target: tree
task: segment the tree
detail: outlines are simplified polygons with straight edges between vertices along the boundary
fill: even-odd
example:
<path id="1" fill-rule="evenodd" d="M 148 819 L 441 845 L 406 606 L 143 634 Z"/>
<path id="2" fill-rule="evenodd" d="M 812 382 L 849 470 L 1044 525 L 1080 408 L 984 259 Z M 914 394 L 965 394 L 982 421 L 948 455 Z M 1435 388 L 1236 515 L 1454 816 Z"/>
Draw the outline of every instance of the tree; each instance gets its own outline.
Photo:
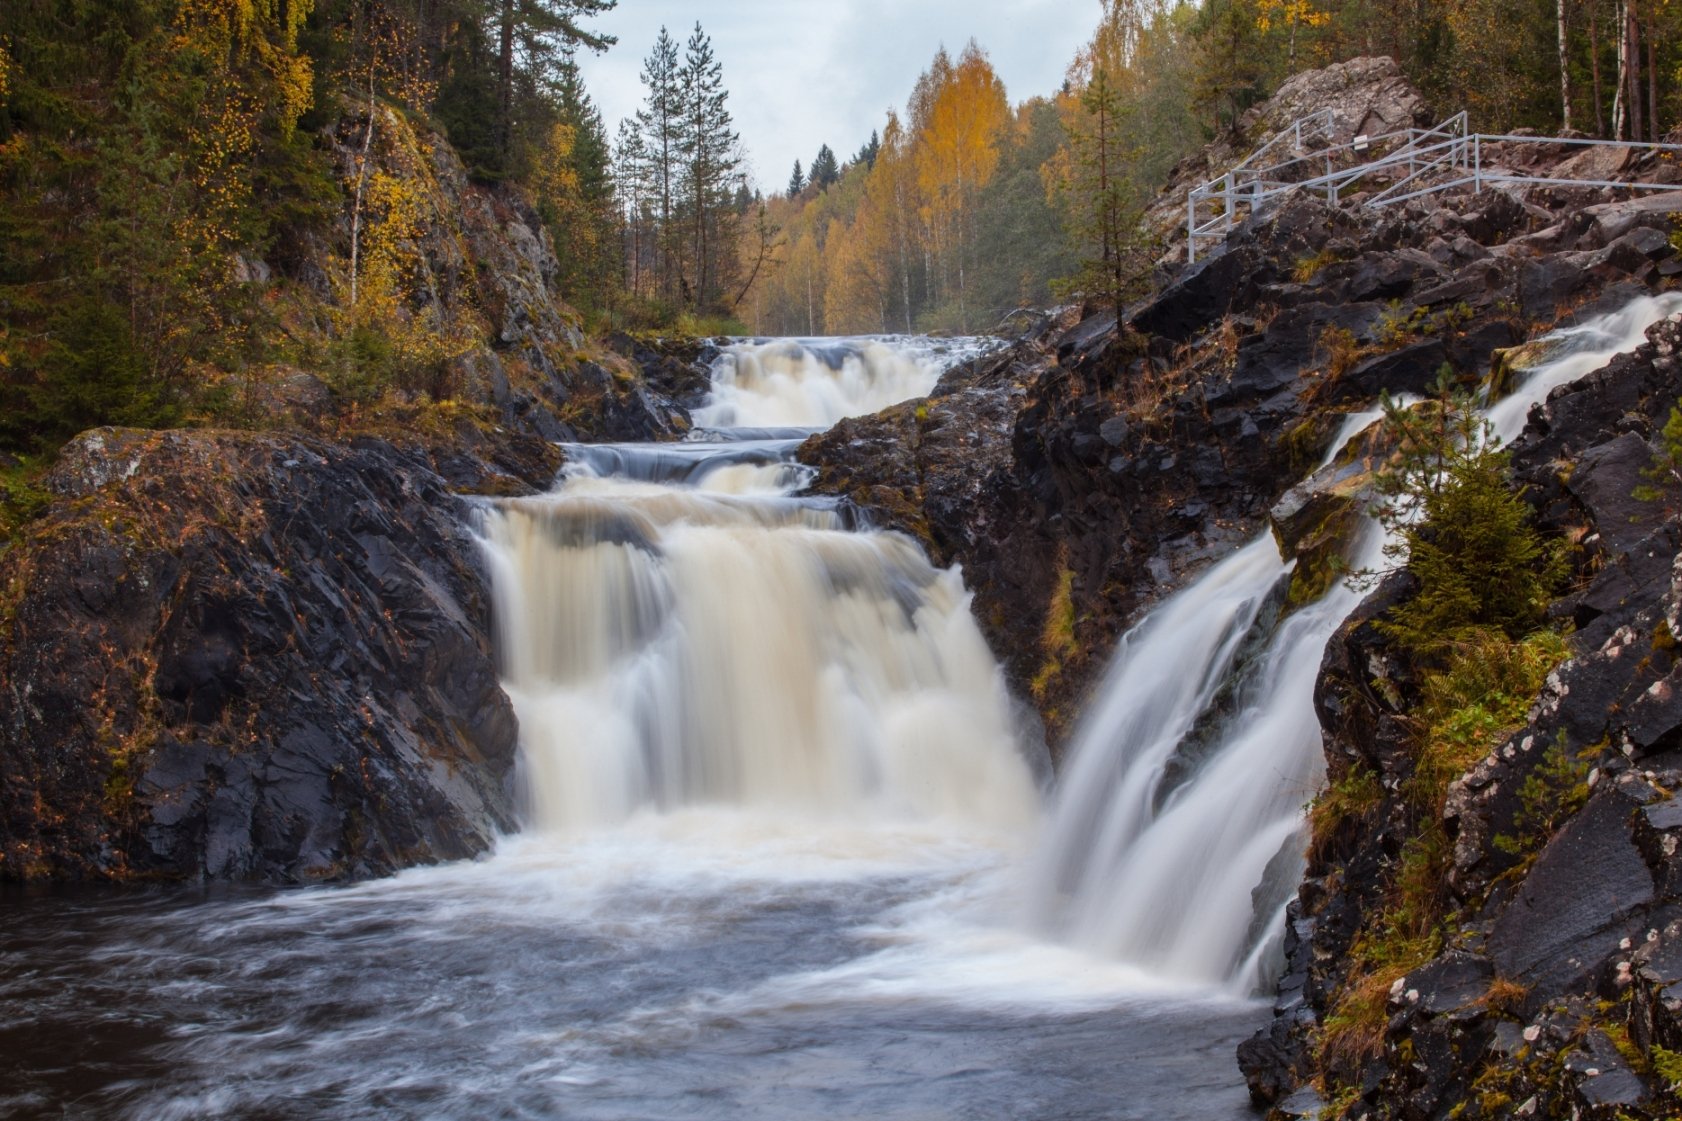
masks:
<path id="1" fill-rule="evenodd" d="M 645 88 L 645 104 L 636 115 L 649 189 L 657 223 L 654 228 L 655 274 L 661 294 L 670 299 L 676 289 L 676 271 L 673 266 L 674 208 L 678 187 L 677 177 L 683 131 L 684 97 L 679 74 L 678 47 L 663 26 L 642 69 L 641 77 Z"/>
<path id="2" fill-rule="evenodd" d="M 715 56 L 709 39 L 698 22 L 686 46 L 684 62 L 679 78 L 683 101 L 680 148 L 683 157 L 694 280 L 690 301 L 697 310 L 716 305 L 731 278 L 723 276 L 725 259 L 720 249 L 734 244 L 732 221 L 735 217 L 733 179 L 740 162 L 737 137 L 727 105 L 728 93 L 723 84 L 722 67 Z"/>
<path id="3" fill-rule="evenodd" d="M 580 46 L 600 52 L 617 40 L 586 30 L 579 22 L 580 18 L 597 15 L 615 8 L 617 0 L 496 0 L 499 51 L 497 79 L 499 147 L 506 162 L 512 155 L 512 140 L 516 123 L 516 45 L 523 50 L 527 72 L 539 74 Z"/>
<path id="4" fill-rule="evenodd" d="M 1079 99 L 1080 111 L 1067 122 L 1071 146 L 1062 187 L 1070 196 L 1071 232 L 1083 255 L 1079 286 L 1118 309 L 1136 279 L 1149 265 L 1140 229 L 1143 215 L 1126 172 L 1134 157 L 1130 116 L 1106 69 L 1098 69 Z"/>
<path id="5" fill-rule="evenodd" d="M 868 170 L 873 170 L 880 150 L 880 140 L 879 133 L 873 130 L 870 138 L 853 157 L 852 163 L 856 165 L 862 165 Z"/>
<path id="6" fill-rule="evenodd" d="M 614 271 L 617 243 L 616 191 L 611 172 L 611 155 L 600 115 L 583 87 L 575 62 L 564 60 L 553 86 L 558 113 L 545 144 L 535 154 L 530 178 L 539 210 L 554 242 L 560 270 L 559 280 L 562 294 L 580 307 L 599 307 L 615 283 Z"/>
<path id="7" fill-rule="evenodd" d="M 836 157 L 833 150 L 825 143 L 820 148 L 811 165 L 809 181 L 813 188 L 826 191 L 839 180 L 840 176 Z"/>
<path id="8" fill-rule="evenodd" d="M 794 163 L 792 172 L 787 189 L 787 195 L 791 198 L 797 197 L 805 188 L 806 183 L 801 163 L 797 158 Z"/>
<path id="9" fill-rule="evenodd" d="M 1498 631 L 1511 639 L 1521 639 L 1540 626 L 1553 590 L 1564 576 L 1564 555 L 1534 530 L 1530 508 L 1510 486 L 1509 454 L 1496 446 L 1469 396 L 1455 390 L 1451 371 L 1446 365 L 1439 375 L 1435 398 L 1410 410 L 1384 398 L 1385 422 L 1394 436 L 1396 451 L 1374 482 L 1384 499 L 1376 511 L 1379 518 L 1399 539 L 1385 550 L 1393 560 L 1402 560 L 1419 585 L 1416 594 L 1392 610 L 1379 626 L 1422 661 L 1433 661 L 1485 631 Z"/>
<path id="10" fill-rule="evenodd" d="M 623 278 L 629 292 L 640 299 L 645 293 L 645 279 L 655 276 L 656 263 L 652 258 L 655 236 L 652 226 L 652 200 L 655 196 L 653 165 L 640 130 L 632 120 L 621 120 L 614 155 L 614 178 L 622 230 Z"/>
<path id="11" fill-rule="evenodd" d="M 1254 0 L 1211 0 L 1201 10 L 1197 36 L 1202 55 L 1193 92 L 1194 103 L 1235 135 L 1242 112 L 1262 96 L 1263 52 Z"/>
<path id="12" fill-rule="evenodd" d="M 942 256 L 942 270 L 955 270 L 958 327 L 968 331 L 966 259 L 970 210 L 977 192 L 988 184 L 999 162 L 999 138 L 1009 120 L 1009 108 L 1003 85 L 978 45 L 972 39 L 955 66 L 943 65 L 944 53 L 938 56 L 930 74 L 935 76 L 918 129 L 916 152 L 918 181 L 928 222 L 935 234 L 937 256 Z"/>

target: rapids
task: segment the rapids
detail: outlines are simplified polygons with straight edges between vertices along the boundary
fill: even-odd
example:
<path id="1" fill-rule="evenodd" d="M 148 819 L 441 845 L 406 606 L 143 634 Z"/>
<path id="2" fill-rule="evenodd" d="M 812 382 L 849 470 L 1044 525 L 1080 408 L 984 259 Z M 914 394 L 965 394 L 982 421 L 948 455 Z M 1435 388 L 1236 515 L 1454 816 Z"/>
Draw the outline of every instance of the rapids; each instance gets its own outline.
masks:
<path id="1" fill-rule="evenodd" d="M 1099 691 L 1077 730 L 1029 881 L 1027 919 L 1048 936 L 1191 983 L 1222 985 L 1237 996 L 1268 985 L 1278 963 L 1285 906 L 1302 876 L 1306 805 L 1323 782 L 1323 744 L 1313 702 L 1314 684 L 1326 643 L 1361 596 L 1340 580 L 1317 601 L 1279 619 L 1286 565 L 1270 531 L 1264 534 L 1165 602 L 1122 639 Z M 1637 299 L 1618 311 L 1546 335 L 1532 349 L 1537 361 L 1520 372 L 1511 394 L 1484 407 L 1493 438 L 1505 443 L 1521 433 L 1530 410 L 1551 392 L 1640 344 L 1649 325 L 1682 307 L 1682 293 Z M 1385 535 L 1368 519 L 1345 549 L 1352 572 L 1383 569 Z M 1351 415 L 1321 466 L 1330 466 L 1346 443 L 1383 414 L 1376 409 Z"/>
<path id="2" fill-rule="evenodd" d="M 880 340 L 739 344 L 718 367 L 708 439 L 677 445 L 576 447 L 550 495 L 485 503 L 480 529 L 495 596 L 501 664 L 520 722 L 526 828 L 479 861 L 422 869 L 358 886 L 277 892 L 175 889 L 7 896 L 0 961 L 0 1116 L 205 1118 L 928 1119 L 1236 1119 L 1249 1114 L 1231 1050 L 1261 1019 L 1261 1006 L 1043 937 L 1018 914 L 1024 859 L 1041 820 L 1043 752 L 1024 738 L 957 571 L 937 570 L 910 539 L 861 526 L 834 502 L 799 494 L 811 473 L 790 460 L 804 430 L 929 389 L 943 368 L 983 343 Z"/>
<path id="3" fill-rule="evenodd" d="M 1038 781 L 1045 763 L 1022 733 L 957 571 L 937 570 L 910 540 L 860 525 L 837 503 L 800 494 L 811 473 L 791 460 L 806 431 L 929 390 L 944 367 L 983 344 L 875 339 L 739 343 L 718 364 L 706 439 L 681 445 L 570 447 L 566 474 L 545 497 L 485 502 L 480 529 L 494 588 L 505 685 L 520 718 L 527 827 L 485 857 L 353 886 L 282 891 L 192 887 L 0 893 L 0 1116 L 24 1118 L 798 1119 L 1218 1121 L 1252 1116 L 1232 1050 L 1267 1014 L 1250 995 L 1272 970 L 1284 906 L 1300 876 L 1303 808 L 1322 778 L 1312 687 L 1324 645 L 1358 597 L 1339 582 L 1318 603 L 1281 613 L 1287 565 L 1266 533 L 1160 605 L 1122 640 L 1047 808 Z M 1602 364 L 1682 299 L 1668 296 L 1552 337 L 1514 395 L 1489 413 L 1504 438 L 1551 388 Z M 1371 525 L 1351 545 L 1356 565 L 1377 562 L 1384 541 Z M 1351 416 L 1339 444 L 1376 418 Z"/>

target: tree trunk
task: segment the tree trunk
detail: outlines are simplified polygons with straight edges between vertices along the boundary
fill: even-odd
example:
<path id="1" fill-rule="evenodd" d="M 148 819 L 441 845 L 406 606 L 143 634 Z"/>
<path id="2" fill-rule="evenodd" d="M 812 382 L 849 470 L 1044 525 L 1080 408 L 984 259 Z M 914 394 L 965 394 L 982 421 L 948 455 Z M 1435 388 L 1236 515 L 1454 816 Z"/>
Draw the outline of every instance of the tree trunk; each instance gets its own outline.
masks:
<path id="1" fill-rule="evenodd" d="M 360 230 L 369 155 L 375 127 L 376 100 L 372 65 L 370 65 L 368 95 L 368 121 L 361 150 L 358 157 L 358 170 L 356 186 L 354 194 L 350 270 L 350 307 L 354 311 L 358 301 L 359 257 Z"/>
<path id="2" fill-rule="evenodd" d="M 1562 127 L 1566 130 L 1572 129 L 1572 112 L 1568 47 L 1567 0 L 1556 0 L 1557 24 L 1557 41 L 1560 76 L 1560 91 L 1562 110 Z"/>
<path id="3" fill-rule="evenodd" d="M 1602 81 L 1600 59 L 1600 47 L 1598 37 L 1598 13 L 1591 3 L 1589 21 L 1594 112 L 1596 125 L 1596 135 L 1601 138 L 1606 138 L 1606 127 L 1602 96 Z"/>
<path id="4" fill-rule="evenodd" d="M 1648 20 L 1647 35 L 1648 112 L 1649 140 L 1656 145 L 1661 139 L 1657 81 L 1656 36 L 1651 15 Z"/>
<path id="5" fill-rule="evenodd" d="M 1617 38 L 1617 67 L 1615 91 L 1612 109 L 1612 139 L 1622 140 L 1627 137 L 1626 123 L 1628 115 L 1626 93 L 1630 83 L 1628 69 L 1627 0 L 1618 0 L 1615 23 Z"/>
<path id="6" fill-rule="evenodd" d="M 497 142 L 499 152 L 506 161 L 511 149 L 513 62 L 513 46 L 516 17 L 515 7 L 518 0 L 501 0 L 499 39 L 498 85 L 498 103 L 499 109 Z"/>
<path id="7" fill-rule="evenodd" d="M 1638 15 L 1633 2 L 1627 2 L 1626 7 L 1626 18 L 1625 31 L 1628 60 L 1627 70 L 1628 78 L 1628 101 L 1630 108 L 1630 139 L 1639 141 L 1643 130 L 1643 118 L 1640 73 L 1641 69 Z"/>

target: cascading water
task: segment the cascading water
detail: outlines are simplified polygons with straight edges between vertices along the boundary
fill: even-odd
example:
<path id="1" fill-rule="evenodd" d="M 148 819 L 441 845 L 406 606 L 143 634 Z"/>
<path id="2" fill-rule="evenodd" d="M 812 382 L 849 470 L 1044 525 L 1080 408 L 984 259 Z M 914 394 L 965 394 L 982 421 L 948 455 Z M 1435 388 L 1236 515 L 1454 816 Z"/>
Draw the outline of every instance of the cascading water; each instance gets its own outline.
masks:
<path id="1" fill-rule="evenodd" d="M 929 394 L 943 370 L 994 345 L 990 339 L 937 340 L 924 337 L 884 336 L 847 339 L 790 339 L 736 343 L 726 348 L 715 369 L 712 399 L 695 413 L 696 423 L 703 428 L 786 427 L 828 427 L 845 418 L 872 413 L 905 400 Z"/>
<path id="2" fill-rule="evenodd" d="M 1041 806 L 1015 735 L 1000 673 L 977 632 L 958 573 L 936 569 L 908 538 L 855 528 L 838 505 L 798 494 L 811 472 L 790 460 L 799 441 L 760 426 L 685 444 L 569 447 L 567 476 L 547 496 L 485 504 L 481 529 L 493 579 L 506 684 L 519 715 L 530 826 L 482 860 L 419 870 L 360 886 L 227 899 L 178 895 L 85 909 L 74 897 L 30 907 L 24 928 L 0 927 L 0 1114 L 175 1119 L 266 1117 L 605 1119 L 867 1117 L 880 1121 L 1109 1121 L 1119 1115 L 1166 1121 L 1236 1121 L 1250 1114 L 1230 1051 L 1256 1024 L 1256 1004 L 1166 987 L 1142 971 L 1026 933 L 1012 920 L 1013 887 Z M 826 424 L 839 400 L 870 408 L 846 383 L 851 359 L 811 362 L 813 410 L 787 409 L 786 385 L 744 386 L 742 355 L 796 347 L 759 343 L 720 368 L 712 422 L 762 426 Z M 797 343 L 802 355 L 896 353 L 923 386 L 938 375 L 937 349 L 954 358 L 977 348 L 967 342 L 900 343 Z M 98 1075 L 59 1060 L 91 1041 L 101 1055 Z"/>
<path id="3" fill-rule="evenodd" d="M 1077 732 L 1035 865 L 1029 908 L 1036 926 L 1074 944 L 1131 961 L 1167 976 L 1248 993 L 1266 981 L 1275 956 L 1284 906 L 1301 875 L 1304 807 L 1323 780 L 1322 738 L 1313 705 L 1313 686 L 1326 643 L 1361 597 L 1340 580 L 1322 598 L 1273 625 L 1266 601 L 1288 569 L 1267 532 L 1159 607 L 1122 640 L 1097 698 Z M 1553 391 L 1639 344 L 1651 323 L 1682 308 L 1682 294 L 1639 299 L 1617 312 L 1546 336 L 1538 349 L 1547 357 L 1524 373 L 1514 391 L 1486 411 L 1497 439 L 1510 440 L 1521 431 L 1530 408 Z M 1347 552 L 1354 570 L 1375 570 L 1382 565 L 1384 538 L 1375 523 L 1364 520 Z M 1323 466 L 1331 464 L 1344 444 L 1380 414 L 1362 413 L 1345 424 Z M 1241 657 L 1247 641 L 1263 646 L 1258 656 Z"/>
<path id="4" fill-rule="evenodd" d="M 1018 751 L 996 666 L 968 611 L 968 598 L 956 573 L 936 570 L 908 538 L 848 530 L 829 506 L 787 496 L 779 469 L 732 464 L 702 477 L 698 490 L 577 475 L 547 498 L 504 502 L 486 518 L 507 686 L 519 716 L 536 825 L 550 830 L 621 823 L 639 808 L 719 804 L 824 814 L 967 818 L 1010 832 L 1027 826 L 1037 809 L 1030 773 Z M 734 494 L 709 493 L 709 484 L 722 484 Z"/>
<path id="5" fill-rule="evenodd" d="M 1237 1121 L 1252 1114 L 1230 1055 L 1266 1010 L 1234 995 L 1260 973 L 1299 864 L 1301 809 L 1319 778 L 1320 741 L 1309 698 L 1323 643 L 1355 600 L 1344 586 L 1278 622 L 1283 564 L 1269 537 L 1256 541 L 1163 605 L 1128 636 L 1077 744 L 1033 871 L 1037 932 L 1024 930 L 1014 908 L 1038 797 L 1014 740 L 997 670 L 977 636 L 957 573 L 936 570 L 908 540 L 851 528 L 839 507 L 798 495 L 805 478 L 790 433 L 736 430 L 732 438 L 685 445 L 569 448 L 570 473 L 550 496 L 486 505 L 484 523 L 509 690 L 518 705 L 533 826 L 486 857 L 347 888 L 247 894 L 170 888 L 121 895 L 8 897 L 0 911 L 0 1115 L 164 1119 L 266 1117 L 608 1119 L 846 1116 L 878 1119 Z M 1592 369 L 1677 299 L 1579 330 L 1523 391 L 1537 397 L 1564 361 Z M 723 366 L 713 423 L 815 426 L 830 414 L 779 410 L 777 384 L 757 399 Z"/>

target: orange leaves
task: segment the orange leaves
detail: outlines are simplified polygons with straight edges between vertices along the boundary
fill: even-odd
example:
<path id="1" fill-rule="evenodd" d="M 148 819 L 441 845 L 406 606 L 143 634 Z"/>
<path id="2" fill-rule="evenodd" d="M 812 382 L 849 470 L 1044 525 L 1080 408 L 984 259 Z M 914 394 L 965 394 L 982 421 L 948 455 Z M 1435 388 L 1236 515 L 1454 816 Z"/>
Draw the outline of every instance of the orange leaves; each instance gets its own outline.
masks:
<path id="1" fill-rule="evenodd" d="M 936 68 L 925 112 L 915 123 L 915 158 L 919 187 L 936 215 L 948 214 L 968 201 L 967 196 L 989 182 L 999 160 L 999 138 L 1010 120 L 1010 111 L 1003 84 L 980 49 L 972 40 L 955 67 Z"/>

